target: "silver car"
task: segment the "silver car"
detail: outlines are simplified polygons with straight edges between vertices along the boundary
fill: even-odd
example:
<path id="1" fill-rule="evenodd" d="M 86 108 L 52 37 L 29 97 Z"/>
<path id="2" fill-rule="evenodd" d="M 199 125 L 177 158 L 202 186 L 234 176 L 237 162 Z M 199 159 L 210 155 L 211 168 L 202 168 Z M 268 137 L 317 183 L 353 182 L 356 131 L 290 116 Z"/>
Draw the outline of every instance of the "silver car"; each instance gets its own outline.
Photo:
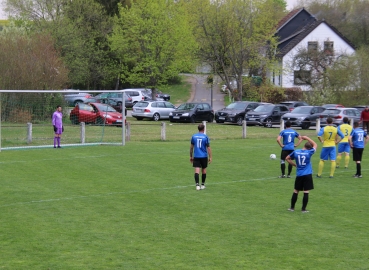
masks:
<path id="1" fill-rule="evenodd" d="M 321 126 L 323 126 L 327 125 L 326 121 L 328 117 L 332 118 L 333 122 L 333 124 L 337 126 L 342 124 L 343 122 L 343 118 L 348 116 L 349 122 L 351 118 L 355 121 L 360 121 L 360 111 L 355 108 L 327 108 L 320 116 Z"/>
<path id="2" fill-rule="evenodd" d="M 132 117 L 136 118 L 138 120 L 142 120 L 143 118 L 147 118 L 151 119 L 155 121 L 159 121 L 161 119 L 169 119 L 169 113 L 175 110 L 176 108 L 172 103 L 165 101 L 141 101 L 136 103 L 133 107 L 132 112 Z"/>

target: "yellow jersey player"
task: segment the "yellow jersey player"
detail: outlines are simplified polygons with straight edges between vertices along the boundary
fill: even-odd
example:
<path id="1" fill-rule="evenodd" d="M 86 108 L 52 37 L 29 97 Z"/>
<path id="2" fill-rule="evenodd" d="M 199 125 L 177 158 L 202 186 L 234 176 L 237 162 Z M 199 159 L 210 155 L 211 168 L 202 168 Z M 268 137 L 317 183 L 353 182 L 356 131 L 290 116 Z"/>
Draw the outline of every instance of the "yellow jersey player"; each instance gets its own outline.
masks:
<path id="1" fill-rule="evenodd" d="M 349 121 L 348 117 L 344 117 L 343 120 L 343 124 L 342 124 L 337 128 L 344 134 L 344 138 L 339 142 L 338 147 L 338 152 L 336 164 L 336 168 L 339 168 L 341 159 L 342 157 L 342 153 L 346 154 L 345 155 L 345 169 L 349 168 L 348 167 L 350 151 L 350 145 L 348 139 L 353 129 L 353 127 L 347 123 L 349 123 Z"/>
<path id="2" fill-rule="evenodd" d="M 327 126 L 321 128 L 318 134 L 318 138 L 321 143 L 323 143 L 322 152 L 321 150 L 318 172 L 317 177 L 320 178 L 324 167 L 324 162 L 329 159 L 331 162 L 330 178 L 333 178 L 334 173 L 336 166 L 336 146 L 340 141 L 340 140 L 344 138 L 344 134 L 342 132 L 332 125 L 333 121 L 329 116 L 326 121 L 327 121 Z M 340 138 L 336 138 L 338 134 Z"/>

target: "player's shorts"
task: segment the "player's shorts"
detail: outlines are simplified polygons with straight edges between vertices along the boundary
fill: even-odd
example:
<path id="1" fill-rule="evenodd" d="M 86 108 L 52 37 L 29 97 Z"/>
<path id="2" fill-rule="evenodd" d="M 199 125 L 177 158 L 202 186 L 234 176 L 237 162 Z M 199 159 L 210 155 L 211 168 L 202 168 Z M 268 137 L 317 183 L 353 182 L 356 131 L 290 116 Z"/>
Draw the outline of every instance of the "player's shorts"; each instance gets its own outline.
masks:
<path id="1" fill-rule="evenodd" d="M 55 134 L 60 134 L 58 135 L 62 134 L 63 130 L 62 128 L 57 128 L 57 131 L 56 129 Z"/>
<path id="2" fill-rule="evenodd" d="M 193 167 L 198 168 L 207 168 L 208 164 L 208 157 L 204 157 L 206 158 L 194 158 L 193 161 Z"/>
<path id="3" fill-rule="evenodd" d="M 330 159 L 332 161 L 336 160 L 336 147 L 334 146 L 330 147 L 323 147 L 320 155 L 320 159 L 322 160 L 326 160 Z"/>
<path id="4" fill-rule="evenodd" d="M 310 175 L 297 176 L 295 180 L 295 182 L 294 189 L 300 191 L 306 191 L 314 189 L 312 174 L 308 174 Z"/>
<path id="5" fill-rule="evenodd" d="M 362 160 L 362 156 L 364 149 L 365 148 L 353 148 L 353 161 L 360 161 Z"/>
<path id="6" fill-rule="evenodd" d="M 282 150 L 281 153 L 280 158 L 281 160 L 285 160 L 287 156 L 293 152 L 295 150 Z"/>
<path id="7" fill-rule="evenodd" d="M 338 146 L 338 153 L 344 153 L 342 152 L 349 153 L 350 153 L 350 144 L 347 142 L 342 142 L 344 143 L 339 143 Z"/>

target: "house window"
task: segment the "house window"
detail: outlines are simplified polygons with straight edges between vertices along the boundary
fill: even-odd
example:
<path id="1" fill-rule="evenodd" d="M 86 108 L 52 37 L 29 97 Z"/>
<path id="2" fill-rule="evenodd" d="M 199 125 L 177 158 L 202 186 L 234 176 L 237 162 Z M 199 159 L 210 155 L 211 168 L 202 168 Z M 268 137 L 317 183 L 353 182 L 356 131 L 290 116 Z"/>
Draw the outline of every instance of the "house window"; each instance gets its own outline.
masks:
<path id="1" fill-rule="evenodd" d="M 311 71 L 303 70 L 297 70 L 299 71 L 294 71 L 294 84 L 297 85 L 303 85 L 310 84 L 311 76 Z"/>
<path id="2" fill-rule="evenodd" d="M 324 53 L 329 54 L 333 54 L 333 41 L 325 41 L 324 44 Z"/>
<path id="3" fill-rule="evenodd" d="M 308 52 L 316 52 L 318 49 L 318 42 L 308 42 Z"/>

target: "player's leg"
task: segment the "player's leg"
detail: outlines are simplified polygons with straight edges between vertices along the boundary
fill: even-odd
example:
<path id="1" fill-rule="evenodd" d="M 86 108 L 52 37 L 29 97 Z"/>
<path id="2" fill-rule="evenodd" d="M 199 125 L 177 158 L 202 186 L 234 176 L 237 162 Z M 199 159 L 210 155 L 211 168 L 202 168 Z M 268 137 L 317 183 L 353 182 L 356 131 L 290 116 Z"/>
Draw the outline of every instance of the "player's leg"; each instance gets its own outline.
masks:
<path id="1" fill-rule="evenodd" d="M 361 161 L 363 152 L 363 148 L 353 148 L 353 158 L 356 163 L 356 173 L 353 177 L 360 178 L 362 177 L 361 172 Z"/>
<path id="2" fill-rule="evenodd" d="M 286 150 L 282 150 L 281 152 L 280 161 L 281 172 L 281 176 L 278 177 L 281 178 L 285 178 L 286 176 L 285 172 L 286 166 L 286 161 L 285 161 L 288 154 Z"/>
<path id="3" fill-rule="evenodd" d="M 303 201 L 302 206 L 302 212 L 308 212 L 306 209 L 309 199 L 309 191 L 304 191 Z"/>
<path id="4" fill-rule="evenodd" d="M 291 178 L 290 177 L 292 170 L 293 166 L 290 164 L 288 164 L 288 171 L 287 178 Z M 289 150 L 288 153 L 288 155 L 292 153 L 293 151 L 294 150 Z M 286 156 L 287 158 L 287 155 Z"/>
<path id="5" fill-rule="evenodd" d="M 311 173 L 310 175 L 307 175 L 303 176 L 303 189 L 304 194 L 302 204 L 302 211 L 303 213 L 310 212 L 306 210 L 307 205 L 309 201 L 309 191 L 313 189 L 314 189 L 313 181 Z"/>
<path id="6" fill-rule="evenodd" d="M 202 174 L 202 178 L 201 189 L 205 189 L 205 183 L 207 174 L 206 173 L 207 170 L 206 170 L 208 163 L 208 158 L 203 158 L 202 160 L 201 158 Z"/>
<path id="7" fill-rule="evenodd" d="M 299 191 L 303 189 L 303 185 L 302 180 L 300 176 L 297 176 L 295 180 L 294 186 L 294 190 L 291 199 L 291 206 L 288 210 L 290 211 L 294 211 L 295 205 L 297 201 L 298 197 L 298 195 Z"/>
<path id="8" fill-rule="evenodd" d="M 330 178 L 334 178 L 333 177 L 336 167 L 336 147 L 330 147 L 329 157 L 331 161 Z"/>
<path id="9" fill-rule="evenodd" d="M 345 169 L 349 168 L 348 167 L 350 156 L 349 152 L 345 152 Z"/>
<path id="10" fill-rule="evenodd" d="M 194 158 L 193 161 L 194 173 L 194 177 L 196 186 L 196 190 L 200 190 L 199 179 L 200 166 L 201 166 L 200 162 L 198 158 Z"/>
<path id="11" fill-rule="evenodd" d="M 327 160 L 328 160 L 329 151 L 328 147 L 323 147 L 321 151 L 319 164 L 318 168 L 318 172 L 317 177 L 321 177 L 324 166 L 324 162 Z"/>

